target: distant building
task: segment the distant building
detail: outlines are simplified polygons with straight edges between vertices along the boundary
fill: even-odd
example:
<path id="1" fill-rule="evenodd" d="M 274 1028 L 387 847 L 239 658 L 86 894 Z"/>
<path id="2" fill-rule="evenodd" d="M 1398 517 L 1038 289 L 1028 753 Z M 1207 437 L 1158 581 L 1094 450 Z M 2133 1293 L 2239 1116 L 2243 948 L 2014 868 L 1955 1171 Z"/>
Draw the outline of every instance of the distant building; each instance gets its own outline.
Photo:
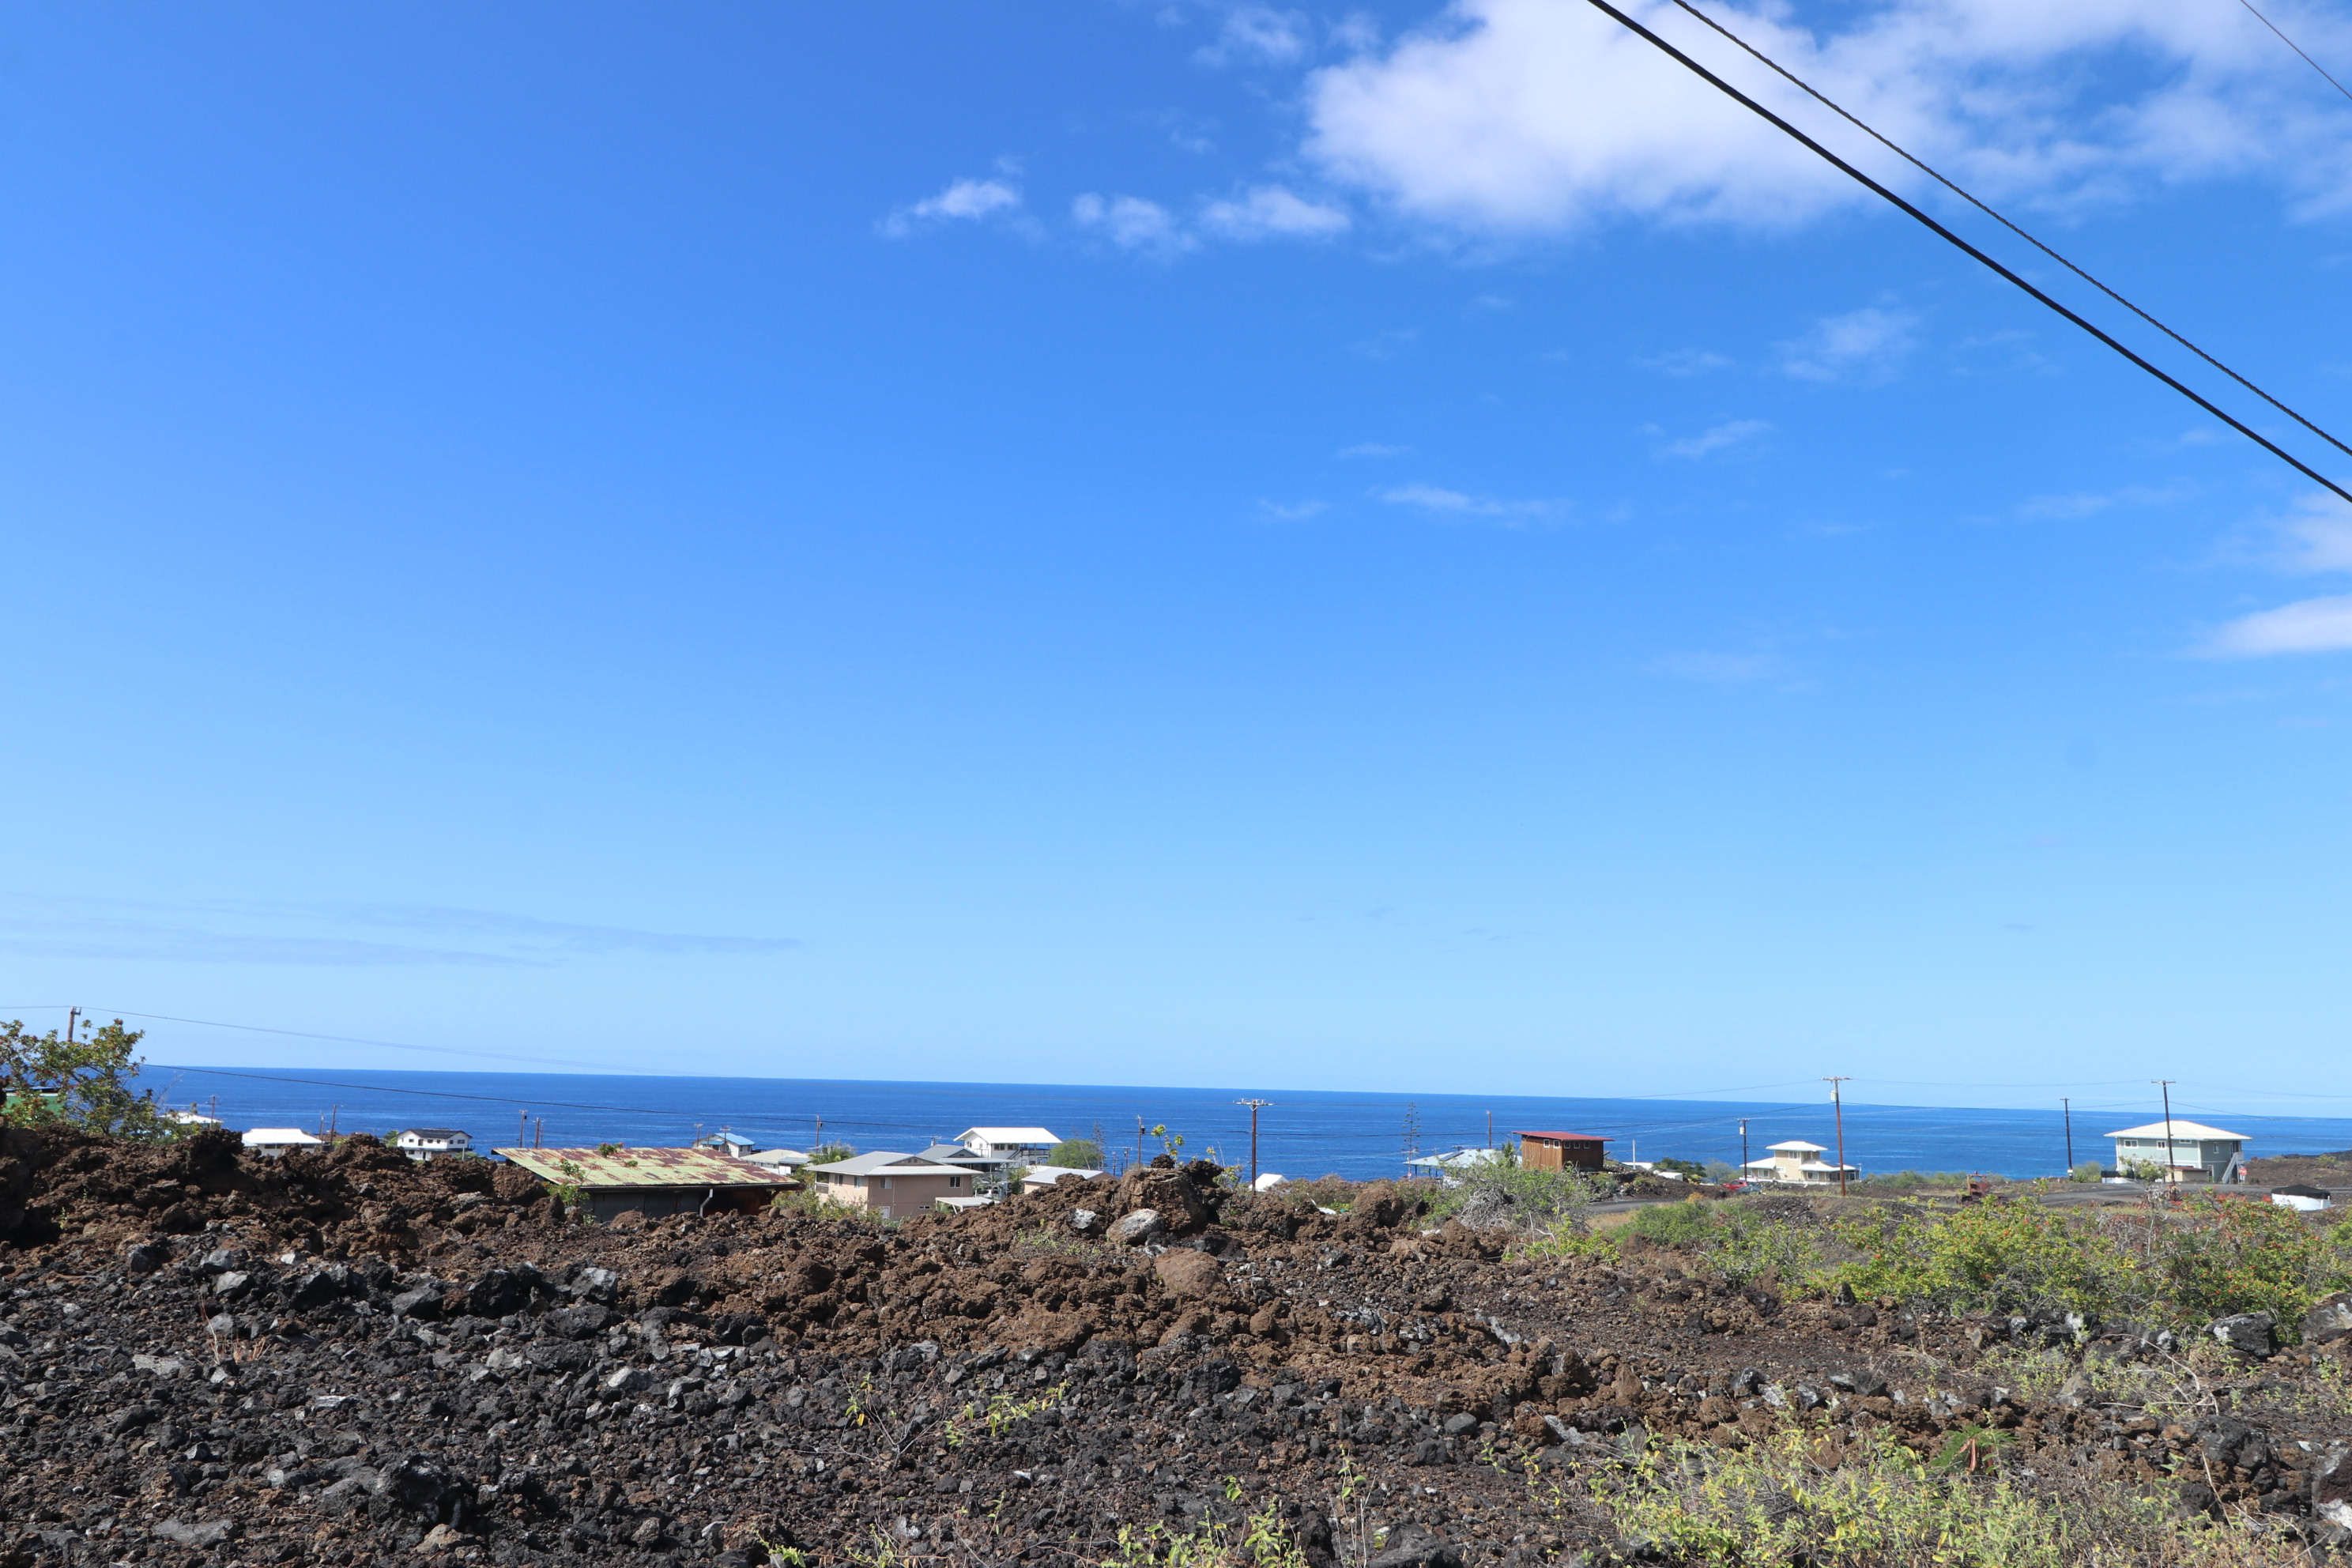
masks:
<path id="1" fill-rule="evenodd" d="M 256 1128 L 243 1132 L 242 1142 L 247 1152 L 266 1157 L 280 1157 L 289 1152 L 303 1150 L 320 1150 L 326 1147 L 324 1141 L 295 1128 Z"/>
<path id="2" fill-rule="evenodd" d="M 608 1154 L 598 1148 L 501 1148 L 493 1152 L 549 1184 L 576 1188 L 589 1215 L 601 1223 L 632 1211 L 657 1218 L 678 1214 L 755 1213 L 780 1193 L 797 1189 L 798 1184 L 786 1173 L 703 1149 L 620 1146 Z"/>
<path id="3" fill-rule="evenodd" d="M 1791 1140 L 1768 1146 L 1768 1157 L 1748 1163 L 1743 1169 L 1748 1180 L 1800 1185 L 1835 1185 L 1842 1177 L 1849 1181 L 1860 1179 L 1859 1166 L 1832 1164 L 1819 1157 L 1827 1152 L 1821 1146 L 1800 1140 Z"/>
<path id="4" fill-rule="evenodd" d="M 1107 1174 L 1103 1170 L 1073 1167 L 1036 1166 L 1029 1169 L 1021 1184 L 1024 1191 L 1043 1191 L 1066 1179 L 1087 1180 Z"/>
<path id="5" fill-rule="evenodd" d="M 2115 1142 L 2115 1167 L 2121 1172 L 2136 1164 L 2151 1164 L 2170 1172 L 2170 1179 L 2181 1182 L 2220 1183 L 2242 1180 L 2246 1136 L 2176 1117 L 2168 1124 L 2162 1121 L 2106 1134 Z"/>
<path id="6" fill-rule="evenodd" d="M 973 1196 L 978 1175 L 974 1171 L 908 1153 L 877 1151 L 846 1160 L 803 1167 L 811 1190 L 826 1201 L 869 1211 L 883 1218 L 906 1217 L 927 1210 L 941 1198 Z"/>
<path id="7" fill-rule="evenodd" d="M 1505 1151 L 1489 1148 L 1465 1148 L 1440 1154 L 1423 1156 L 1408 1160 L 1406 1163 L 1410 1170 L 1425 1177 L 1433 1177 L 1448 1184 L 1457 1182 L 1462 1175 L 1476 1169 L 1505 1163 Z"/>
<path id="8" fill-rule="evenodd" d="M 225 1125 L 220 1118 L 205 1115 L 191 1110 L 166 1111 L 164 1119 L 176 1125 L 197 1129 Z"/>
<path id="9" fill-rule="evenodd" d="M 987 1158 L 1012 1163 L 1041 1163 L 1045 1156 L 1062 1140 L 1046 1128 L 1032 1127 L 973 1127 L 959 1134 L 954 1142 Z"/>
<path id="10" fill-rule="evenodd" d="M 747 1163 L 770 1168 L 786 1170 L 795 1170 L 809 1163 L 810 1156 L 807 1152 L 785 1148 L 761 1150 L 737 1155 Z"/>
<path id="11" fill-rule="evenodd" d="M 1519 1162 L 1524 1170 L 1577 1170 L 1599 1173 L 1603 1167 L 1603 1147 L 1607 1140 L 1598 1136 L 1555 1131 L 1515 1132 L 1520 1142 Z"/>
<path id="12" fill-rule="evenodd" d="M 469 1155 L 472 1152 L 470 1134 L 461 1130 L 436 1128 L 413 1128 L 400 1132 L 394 1142 L 395 1149 L 411 1159 L 421 1162 L 460 1155 Z"/>
<path id="13" fill-rule="evenodd" d="M 740 1157 L 758 1152 L 759 1146 L 753 1140 L 728 1130 L 723 1130 L 718 1132 L 708 1134 L 694 1141 L 692 1147 L 708 1149 Z"/>

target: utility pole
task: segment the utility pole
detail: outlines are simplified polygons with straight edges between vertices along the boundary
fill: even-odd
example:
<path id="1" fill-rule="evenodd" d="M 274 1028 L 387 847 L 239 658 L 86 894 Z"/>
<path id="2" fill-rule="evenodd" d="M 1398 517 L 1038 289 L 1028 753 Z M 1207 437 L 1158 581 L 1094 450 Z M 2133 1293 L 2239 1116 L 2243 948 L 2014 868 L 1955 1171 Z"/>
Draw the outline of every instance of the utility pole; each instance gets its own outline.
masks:
<path id="1" fill-rule="evenodd" d="M 1141 1147 L 1145 1128 L 1144 1120 L 1139 1112 L 1136 1119 L 1137 1122 L 1134 1165 L 1139 1168 L 1142 1165 Z"/>
<path id="2" fill-rule="evenodd" d="M 2066 1159 L 2067 1168 L 2070 1175 L 2074 1166 L 2071 1138 L 2071 1100 L 2062 1097 L 2062 1113 L 2064 1118 Z"/>
<path id="3" fill-rule="evenodd" d="M 527 1110 L 520 1110 L 519 1113 L 518 1143 L 521 1142 L 528 1131 L 529 1116 Z"/>
<path id="4" fill-rule="evenodd" d="M 1258 1127 L 1260 1108 L 1271 1105 L 1272 1101 L 1257 1099 L 1248 1099 L 1234 1103 L 1249 1107 L 1252 1113 L 1250 1141 L 1250 1164 L 1252 1186 L 1255 1190 L 1258 1175 Z"/>
<path id="5" fill-rule="evenodd" d="M 2153 1080 L 2160 1087 L 2163 1096 L 2165 1132 L 2165 1172 L 2168 1187 L 2176 1184 L 2173 1124 L 2169 1108 L 2168 1089 L 2173 1080 Z"/>
<path id="6" fill-rule="evenodd" d="M 1848 1080 L 1847 1076 L 1825 1077 L 1832 1085 L 1836 1126 L 1839 1189 L 1842 1197 L 1847 1194 L 1847 1168 L 1843 1139 L 1842 1083 Z"/>
<path id="7" fill-rule="evenodd" d="M 79 1010 L 77 1006 L 69 1008 L 67 1043 L 69 1047 L 74 1043 Z"/>
<path id="8" fill-rule="evenodd" d="M 533 1148 L 543 1147 L 544 1118 L 537 1119 L 533 1134 Z"/>
<path id="9" fill-rule="evenodd" d="M 1490 1152 L 1494 1147 L 1493 1114 L 1490 1109 L 1486 1114 L 1486 1146 Z"/>
<path id="10" fill-rule="evenodd" d="M 1739 1121 L 1741 1160 L 1740 1178 L 1744 1181 L 1748 1178 L 1748 1167 L 1749 1156 L 1748 1133 L 1748 1120 L 1744 1118 Z"/>

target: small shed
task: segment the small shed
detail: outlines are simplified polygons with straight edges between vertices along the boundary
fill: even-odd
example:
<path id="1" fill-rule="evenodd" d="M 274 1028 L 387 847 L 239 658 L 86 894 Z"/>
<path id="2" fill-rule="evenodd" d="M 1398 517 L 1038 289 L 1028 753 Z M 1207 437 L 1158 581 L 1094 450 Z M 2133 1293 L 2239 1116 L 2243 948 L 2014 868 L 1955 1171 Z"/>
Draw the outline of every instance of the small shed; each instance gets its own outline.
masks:
<path id="1" fill-rule="evenodd" d="M 709 1151 L 688 1148 L 633 1148 L 622 1146 L 608 1153 L 598 1148 L 499 1148 L 496 1152 L 543 1181 L 578 1188 L 589 1215 L 603 1222 L 632 1211 L 657 1218 L 677 1214 L 754 1213 L 764 1207 L 778 1193 L 797 1189 L 798 1184 L 787 1173 Z"/>
<path id="2" fill-rule="evenodd" d="M 1559 1131 L 1523 1131 L 1513 1134 L 1520 1140 L 1520 1164 L 1525 1170 L 1578 1170 L 1598 1173 L 1603 1167 L 1603 1147 L 1607 1140 L 1601 1137 Z"/>

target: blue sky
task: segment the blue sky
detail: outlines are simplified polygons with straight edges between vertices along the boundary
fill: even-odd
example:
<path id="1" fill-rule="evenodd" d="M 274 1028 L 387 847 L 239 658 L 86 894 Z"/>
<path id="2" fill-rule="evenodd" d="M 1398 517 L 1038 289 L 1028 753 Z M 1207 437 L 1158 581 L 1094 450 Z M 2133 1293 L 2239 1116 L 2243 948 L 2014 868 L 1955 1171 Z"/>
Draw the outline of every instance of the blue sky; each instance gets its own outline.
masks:
<path id="1" fill-rule="evenodd" d="M 51 1025 L 64 1004 L 434 1047 L 467 1058 L 154 1022 L 159 1060 L 492 1067 L 517 1057 L 630 1070 L 1584 1094 L 1680 1093 L 1849 1072 L 1864 1099 L 2004 1105 L 2055 1086 L 2181 1076 L 2237 1096 L 2330 1092 L 2347 1041 L 2352 511 L 1563 0 L 1335 7 L 927 5 L 23 7 L 0 25 L 0 479 L 9 584 L 0 1014 Z M 2237 5 L 1897 1 L 1717 13 L 2325 426 L 2352 426 L 2352 107 Z M 2322 61 L 2352 67 L 2352 21 L 2293 3 L 2271 14 Z M 1789 100 L 1669 6 L 1641 14 L 1779 105 Z M 1953 220 L 2074 303 L 2088 294 L 1979 220 Z"/>

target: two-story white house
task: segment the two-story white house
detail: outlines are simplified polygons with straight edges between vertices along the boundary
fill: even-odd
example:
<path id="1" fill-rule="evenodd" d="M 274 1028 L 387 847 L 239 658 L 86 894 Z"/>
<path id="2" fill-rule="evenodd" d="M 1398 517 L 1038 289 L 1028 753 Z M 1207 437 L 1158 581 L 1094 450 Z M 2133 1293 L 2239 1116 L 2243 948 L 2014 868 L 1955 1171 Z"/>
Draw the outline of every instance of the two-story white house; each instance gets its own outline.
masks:
<path id="1" fill-rule="evenodd" d="M 472 1149 L 470 1135 L 464 1131 L 436 1128 L 413 1128 L 400 1132 L 394 1142 L 395 1149 L 411 1159 L 421 1162 L 470 1153 Z"/>
<path id="2" fill-rule="evenodd" d="M 973 1127 L 960 1133 L 954 1141 L 987 1160 L 1007 1163 L 1038 1163 L 1062 1139 L 1044 1127 Z"/>
<path id="3" fill-rule="evenodd" d="M 2137 1165 L 2152 1165 L 2169 1172 L 2168 1179 L 2178 1182 L 2224 1183 L 2240 1180 L 2247 1136 L 2176 1117 L 2168 1123 L 2161 1121 L 2107 1134 L 2115 1142 L 2115 1168 L 2123 1173 Z"/>

